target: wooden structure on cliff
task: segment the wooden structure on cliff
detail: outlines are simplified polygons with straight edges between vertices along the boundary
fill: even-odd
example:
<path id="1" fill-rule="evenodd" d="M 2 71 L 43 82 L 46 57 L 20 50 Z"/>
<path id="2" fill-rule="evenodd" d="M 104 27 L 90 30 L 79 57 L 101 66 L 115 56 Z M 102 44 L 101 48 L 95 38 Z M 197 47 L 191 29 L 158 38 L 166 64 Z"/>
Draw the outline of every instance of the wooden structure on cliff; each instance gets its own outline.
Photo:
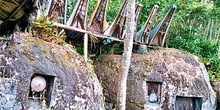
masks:
<path id="1" fill-rule="evenodd" d="M 74 34 L 70 34 L 67 36 L 74 37 L 72 36 L 77 37 L 75 33 L 86 33 L 90 35 L 90 36 L 94 36 L 98 38 L 105 38 L 110 39 L 113 41 L 118 41 L 123 42 L 123 39 L 125 35 L 125 30 L 126 14 L 125 16 L 126 11 L 126 7 L 125 7 L 127 3 L 126 0 L 122 4 L 118 14 L 115 19 L 113 23 L 108 27 L 106 25 L 106 18 L 107 14 L 106 12 L 109 0 L 98 0 L 95 8 L 87 24 L 86 20 L 87 21 L 85 17 L 87 12 L 88 0 L 79 0 L 70 18 L 66 24 L 59 23 L 55 23 L 55 25 L 66 30 L 66 32 L 74 32 Z M 165 16 L 160 22 L 157 26 L 152 29 L 154 19 L 155 19 L 156 14 L 159 7 L 155 5 L 152 10 L 151 14 L 150 14 L 148 19 L 145 24 L 140 31 L 137 32 L 137 36 L 133 36 L 135 37 L 134 43 L 137 44 L 142 44 L 154 46 L 163 46 L 165 41 L 166 35 L 173 17 L 176 7 L 175 5 L 171 8 Z M 138 25 L 138 21 L 141 10 L 141 5 L 136 5 L 136 15 L 135 20 Z"/>
<path id="2" fill-rule="evenodd" d="M 109 39 L 112 41 L 116 41 L 123 42 L 125 34 L 125 25 L 127 17 L 126 16 L 126 7 L 127 1 L 125 0 L 122 5 L 117 16 L 112 24 L 108 28 L 107 25 L 106 18 L 107 14 L 106 12 L 109 0 L 98 0 L 95 8 L 87 24 L 87 13 L 89 0 L 78 0 L 72 13 L 68 21 L 66 16 L 67 4 L 67 0 L 48 0 L 46 6 L 41 0 L 37 0 L 37 4 L 39 8 L 42 4 L 45 8 L 41 8 L 41 12 L 46 12 L 46 13 L 50 19 L 59 18 L 54 24 L 63 30 L 59 30 L 62 34 L 65 30 L 67 37 L 74 39 L 78 39 L 80 37 L 87 36 L 105 39 Z M 134 44 L 141 44 L 153 46 L 163 46 L 165 41 L 166 35 L 170 25 L 174 13 L 177 6 L 172 7 L 158 25 L 152 29 L 154 20 L 158 9 L 158 5 L 155 5 L 152 10 L 151 14 L 150 14 L 148 19 L 145 24 L 140 31 L 138 31 L 136 36 L 134 36 Z M 26 6 L 28 1 L 30 2 L 31 0 L 18 1 L 14 0 L 2 0 L 0 3 L 0 29 L 7 25 L 7 22 L 15 19 L 19 19 L 22 15 L 23 11 L 21 9 Z M 140 5 L 136 5 L 135 16 L 136 25 L 137 25 L 142 6 Z M 84 43 L 88 43 L 88 39 L 84 39 Z M 9 7 L 6 11 L 6 7 Z M 87 45 L 84 45 L 84 49 L 85 47 Z"/>

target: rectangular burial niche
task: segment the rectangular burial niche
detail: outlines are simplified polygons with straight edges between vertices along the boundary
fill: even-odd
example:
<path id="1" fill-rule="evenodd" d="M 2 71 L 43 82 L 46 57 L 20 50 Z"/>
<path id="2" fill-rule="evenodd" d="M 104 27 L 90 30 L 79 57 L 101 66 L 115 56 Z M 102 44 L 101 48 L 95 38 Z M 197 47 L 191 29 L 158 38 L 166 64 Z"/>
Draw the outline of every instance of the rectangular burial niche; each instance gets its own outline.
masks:
<path id="1" fill-rule="evenodd" d="M 202 104 L 202 98 L 200 97 L 188 97 L 176 96 L 175 106 L 175 110 L 201 110 Z"/>
<path id="2" fill-rule="evenodd" d="M 44 75 L 40 74 L 34 74 L 31 78 L 29 90 L 28 99 L 28 103 L 30 108 L 35 109 L 44 109 L 49 107 L 51 99 L 52 92 L 53 90 L 54 80 L 55 76 Z M 45 83 L 46 81 L 46 85 Z"/>
<path id="3" fill-rule="evenodd" d="M 161 90 L 162 82 L 153 82 L 147 81 L 146 84 L 146 99 L 147 105 L 152 105 L 159 106 L 161 99 Z"/>
<path id="4" fill-rule="evenodd" d="M 0 78 L 11 78 L 14 74 L 11 73 L 11 70 L 9 66 L 5 64 L 5 66 L 0 66 Z M 2 61 L 1 60 L 0 58 L 0 62 L 1 62 L 5 63 Z"/>

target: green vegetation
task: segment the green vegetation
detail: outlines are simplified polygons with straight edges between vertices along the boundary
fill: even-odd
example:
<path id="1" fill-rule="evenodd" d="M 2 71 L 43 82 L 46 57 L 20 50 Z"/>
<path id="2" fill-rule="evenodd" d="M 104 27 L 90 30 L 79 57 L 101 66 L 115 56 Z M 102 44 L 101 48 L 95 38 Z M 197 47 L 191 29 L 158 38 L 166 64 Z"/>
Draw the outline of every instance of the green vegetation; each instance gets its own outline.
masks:
<path id="1" fill-rule="evenodd" d="M 218 0 L 161 0 L 137 0 L 137 4 L 138 3 L 142 4 L 142 10 L 139 21 L 138 30 L 142 27 L 147 19 L 150 12 L 153 6 L 153 5 L 157 4 L 159 7 L 155 23 L 153 24 L 155 25 L 162 19 L 171 7 L 173 3 L 177 5 L 177 9 L 174 16 L 170 29 L 169 29 L 166 41 L 166 47 L 175 48 L 187 51 L 198 56 L 202 60 L 206 67 L 209 73 L 211 79 L 215 78 L 220 79 L 220 36 L 220 6 L 220 1 Z M 118 12 L 120 6 L 123 0 L 110 0 L 107 12 L 107 23 L 111 24 L 115 18 Z M 90 0 L 88 13 L 88 19 L 95 6 L 97 0 Z M 112 51 L 112 46 L 106 47 L 104 53 L 108 53 Z M 118 45 L 114 45 L 114 50 L 120 51 L 121 47 Z M 68 5 L 68 12 L 73 7 L 74 6 Z M 73 4 L 71 1 L 69 4 Z M 67 0 L 70 1 L 72 0 Z"/>
<path id="2" fill-rule="evenodd" d="M 59 28 L 54 27 L 53 24 L 54 21 L 52 20 L 48 20 L 46 16 L 43 14 L 37 19 L 39 20 L 34 20 L 31 22 L 32 32 L 32 33 L 34 37 L 37 37 L 46 41 L 55 43 L 59 44 L 63 44 L 65 41 L 64 42 L 65 36 L 63 35 L 61 35 L 57 32 L 59 32 L 58 29 Z"/>

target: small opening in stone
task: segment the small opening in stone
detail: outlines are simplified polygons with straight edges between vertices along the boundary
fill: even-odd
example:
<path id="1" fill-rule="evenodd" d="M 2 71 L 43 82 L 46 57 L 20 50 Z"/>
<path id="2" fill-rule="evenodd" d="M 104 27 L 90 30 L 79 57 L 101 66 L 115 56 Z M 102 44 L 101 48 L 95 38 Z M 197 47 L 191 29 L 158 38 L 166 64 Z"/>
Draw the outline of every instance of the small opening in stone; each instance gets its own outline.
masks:
<path id="1" fill-rule="evenodd" d="M 50 104 L 53 87 L 54 82 L 54 78 L 56 77 L 52 76 L 39 74 L 35 74 L 31 77 L 31 81 L 29 89 L 28 102 L 30 107 L 34 109 L 39 109 L 48 108 Z M 40 87 L 40 86 L 44 86 L 45 87 Z"/>
<path id="2" fill-rule="evenodd" d="M 175 110 L 201 110 L 202 102 L 202 98 L 200 97 L 186 97 L 178 96 L 176 97 L 175 106 Z"/>
<path id="3" fill-rule="evenodd" d="M 146 98 L 147 104 L 154 104 L 158 105 L 160 103 L 161 99 L 161 89 L 162 83 L 160 82 L 151 82 L 147 81 L 146 84 Z"/>
<path id="4" fill-rule="evenodd" d="M 4 66 L 0 67 L 0 77 L 5 78 L 11 78 L 13 75 L 11 73 L 10 67 L 5 64 L 7 66 Z M 1 58 L 0 61 L 1 63 Z"/>

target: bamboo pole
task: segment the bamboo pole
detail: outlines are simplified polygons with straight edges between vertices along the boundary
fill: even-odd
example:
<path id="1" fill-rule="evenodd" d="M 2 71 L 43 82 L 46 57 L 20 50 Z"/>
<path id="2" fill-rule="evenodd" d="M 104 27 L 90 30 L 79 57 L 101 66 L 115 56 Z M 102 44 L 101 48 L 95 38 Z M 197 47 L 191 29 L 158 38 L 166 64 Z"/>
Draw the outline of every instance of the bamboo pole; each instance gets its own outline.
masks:
<path id="1" fill-rule="evenodd" d="M 87 63 L 88 60 L 88 33 L 85 33 L 84 36 L 84 58 Z M 84 24 L 85 31 L 87 28 L 87 24 L 86 20 L 87 22 L 87 17 L 88 5 L 86 5 L 86 9 L 85 14 L 86 12 L 85 16 L 85 20 L 83 26 Z M 89 3 L 89 0 L 88 1 Z"/>
<path id="2" fill-rule="evenodd" d="M 84 35 L 84 58 L 87 63 L 88 60 L 88 34 L 86 32 Z"/>

